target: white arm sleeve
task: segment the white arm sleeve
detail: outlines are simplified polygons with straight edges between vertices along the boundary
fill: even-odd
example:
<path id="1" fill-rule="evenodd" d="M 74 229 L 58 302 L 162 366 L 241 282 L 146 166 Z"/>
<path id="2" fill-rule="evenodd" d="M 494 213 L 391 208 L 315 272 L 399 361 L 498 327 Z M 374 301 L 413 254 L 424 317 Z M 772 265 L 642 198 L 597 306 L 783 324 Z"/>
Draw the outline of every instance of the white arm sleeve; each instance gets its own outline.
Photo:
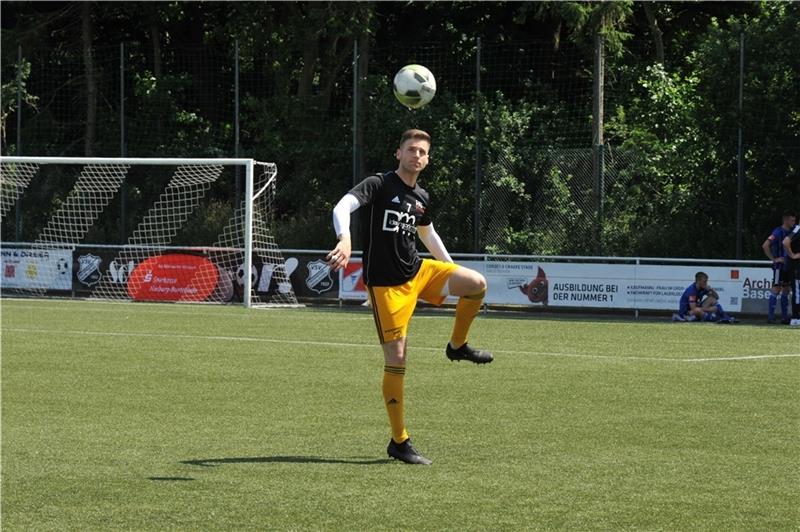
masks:
<path id="1" fill-rule="evenodd" d="M 345 194 L 333 209 L 333 222 L 337 238 L 341 236 L 350 236 L 350 214 L 360 207 L 360 202 L 353 194 Z"/>
<path id="2" fill-rule="evenodd" d="M 433 224 L 417 227 L 418 235 L 425 246 L 436 259 L 445 262 L 454 262 L 447 251 L 441 239 L 435 230 Z"/>

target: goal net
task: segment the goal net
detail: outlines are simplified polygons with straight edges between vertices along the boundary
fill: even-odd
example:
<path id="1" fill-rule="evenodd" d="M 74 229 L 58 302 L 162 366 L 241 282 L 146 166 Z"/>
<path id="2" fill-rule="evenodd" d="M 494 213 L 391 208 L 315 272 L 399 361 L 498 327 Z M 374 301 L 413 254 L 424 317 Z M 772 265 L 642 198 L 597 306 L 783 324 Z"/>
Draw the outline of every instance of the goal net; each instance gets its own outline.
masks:
<path id="1" fill-rule="evenodd" d="M 273 209 L 277 180 L 277 166 L 248 159 L 174 159 L 2 157 L 0 163 L 2 234 L 2 292 L 8 294 L 73 296 L 118 300 L 220 303 L 241 302 L 247 306 L 263 304 L 298 304 L 289 277 L 293 268 L 287 266 L 273 235 Z"/>

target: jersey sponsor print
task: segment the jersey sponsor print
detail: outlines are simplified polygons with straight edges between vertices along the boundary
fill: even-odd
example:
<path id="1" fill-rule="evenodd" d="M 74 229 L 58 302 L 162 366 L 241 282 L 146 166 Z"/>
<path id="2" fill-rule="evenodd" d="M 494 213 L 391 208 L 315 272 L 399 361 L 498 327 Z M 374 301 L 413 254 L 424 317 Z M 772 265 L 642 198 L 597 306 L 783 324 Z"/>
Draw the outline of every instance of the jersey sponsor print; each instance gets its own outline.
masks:
<path id="1" fill-rule="evenodd" d="M 356 197 L 360 204 L 359 210 L 361 234 L 364 251 L 364 278 L 367 285 L 376 286 L 394 286 L 402 284 L 414 277 L 422 264 L 416 248 L 416 235 L 418 226 L 431 224 L 431 220 L 428 214 L 429 194 L 417 184 L 413 187 L 407 186 L 394 171 L 368 177 L 351 189 L 349 193 Z"/>

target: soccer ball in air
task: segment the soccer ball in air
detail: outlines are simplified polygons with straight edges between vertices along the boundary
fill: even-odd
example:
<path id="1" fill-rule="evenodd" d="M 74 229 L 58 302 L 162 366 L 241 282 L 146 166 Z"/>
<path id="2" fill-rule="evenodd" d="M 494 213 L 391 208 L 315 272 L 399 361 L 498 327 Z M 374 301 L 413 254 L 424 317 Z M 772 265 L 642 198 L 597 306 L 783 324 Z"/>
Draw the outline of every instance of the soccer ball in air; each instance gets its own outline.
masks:
<path id="1" fill-rule="evenodd" d="M 414 109 L 421 108 L 432 100 L 436 91 L 436 82 L 434 76 L 426 67 L 420 65 L 412 64 L 403 67 L 394 77 L 393 86 L 394 95 L 402 105 Z"/>

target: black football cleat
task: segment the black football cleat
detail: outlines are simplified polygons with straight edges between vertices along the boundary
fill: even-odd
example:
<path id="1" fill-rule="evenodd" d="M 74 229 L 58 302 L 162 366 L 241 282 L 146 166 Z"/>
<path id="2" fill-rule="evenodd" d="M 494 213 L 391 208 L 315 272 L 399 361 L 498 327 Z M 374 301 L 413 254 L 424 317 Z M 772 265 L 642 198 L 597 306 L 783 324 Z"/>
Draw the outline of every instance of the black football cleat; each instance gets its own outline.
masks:
<path id="1" fill-rule="evenodd" d="M 431 465 L 432 461 L 419 453 L 412 445 L 410 439 L 405 440 L 403 443 L 398 444 L 392 439 L 391 439 L 387 448 L 387 452 L 389 456 L 396 459 L 409 464 Z"/>
<path id="2" fill-rule="evenodd" d="M 478 364 L 485 364 L 493 361 L 493 355 L 488 351 L 472 348 L 466 343 L 458 349 L 454 349 L 448 342 L 446 349 L 446 355 L 449 360 L 454 361 L 466 360 Z"/>

